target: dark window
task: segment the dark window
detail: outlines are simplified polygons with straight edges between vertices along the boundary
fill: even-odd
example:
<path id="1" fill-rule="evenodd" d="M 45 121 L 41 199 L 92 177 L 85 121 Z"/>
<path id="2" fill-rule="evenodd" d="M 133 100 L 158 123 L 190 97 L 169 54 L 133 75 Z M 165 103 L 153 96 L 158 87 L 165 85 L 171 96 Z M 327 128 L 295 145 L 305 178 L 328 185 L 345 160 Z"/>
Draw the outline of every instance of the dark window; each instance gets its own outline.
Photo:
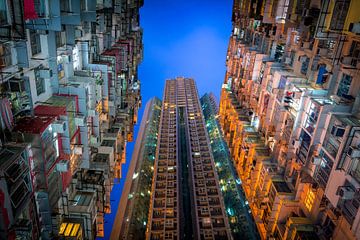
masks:
<path id="1" fill-rule="evenodd" d="M 56 38 L 55 36 L 56 40 L 56 47 L 58 48 L 64 45 L 63 41 L 62 40 L 61 33 L 63 32 L 56 32 Z"/>
<path id="2" fill-rule="evenodd" d="M 343 29 L 348 11 L 350 4 L 350 0 L 339 0 L 335 2 L 335 4 L 332 17 L 330 24 L 330 29 L 332 30 L 336 30 L 340 31 Z"/>
<path id="3" fill-rule="evenodd" d="M 12 64 L 11 57 L 11 49 L 10 45 L 6 44 L 1 44 L 0 47 L 0 66 L 1 68 L 9 66 Z"/>
<path id="4" fill-rule="evenodd" d="M 61 0 L 60 2 L 60 6 L 61 12 L 66 13 L 71 13 L 71 6 L 69 0 Z"/>
<path id="5" fill-rule="evenodd" d="M 32 55 L 35 55 L 41 52 L 41 50 L 40 35 L 35 31 L 37 30 L 30 30 L 30 40 Z"/>
<path id="6" fill-rule="evenodd" d="M 351 62 L 350 64 L 355 67 L 356 67 L 358 62 L 360 62 L 359 59 L 360 61 L 360 42 L 354 41 L 353 40 L 350 50 L 350 55 L 352 58 Z"/>
<path id="7" fill-rule="evenodd" d="M 336 126 L 333 126 L 331 132 L 331 134 L 337 137 L 343 137 L 344 133 L 345 133 L 345 129 L 344 128 L 340 128 Z"/>
<path id="8" fill-rule="evenodd" d="M 4 25 L 8 24 L 7 15 L 6 1 L 4 0 L 0 0 L 0 25 Z"/>
<path id="9" fill-rule="evenodd" d="M 343 74 L 342 78 L 338 87 L 337 94 L 338 96 L 343 97 L 349 94 L 350 86 L 351 86 L 352 78 L 350 75 L 344 74 Z"/>
<path id="10" fill-rule="evenodd" d="M 41 94 L 45 92 L 45 82 L 44 78 L 41 78 L 40 76 L 40 72 L 38 68 L 36 71 L 35 69 L 35 76 L 36 90 L 38 97 Z"/>

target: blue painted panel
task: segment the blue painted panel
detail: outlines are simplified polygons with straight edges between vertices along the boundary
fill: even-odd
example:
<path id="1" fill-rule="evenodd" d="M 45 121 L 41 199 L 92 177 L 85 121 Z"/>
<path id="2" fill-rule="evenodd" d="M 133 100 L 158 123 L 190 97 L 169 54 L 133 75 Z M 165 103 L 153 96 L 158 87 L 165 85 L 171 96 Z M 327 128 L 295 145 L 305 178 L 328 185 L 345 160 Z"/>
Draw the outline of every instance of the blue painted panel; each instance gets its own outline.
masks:
<path id="1" fill-rule="evenodd" d="M 317 76 L 316 84 L 323 84 L 323 76 L 326 72 L 327 73 L 326 67 L 325 65 L 321 65 L 318 72 L 318 78 Z"/>

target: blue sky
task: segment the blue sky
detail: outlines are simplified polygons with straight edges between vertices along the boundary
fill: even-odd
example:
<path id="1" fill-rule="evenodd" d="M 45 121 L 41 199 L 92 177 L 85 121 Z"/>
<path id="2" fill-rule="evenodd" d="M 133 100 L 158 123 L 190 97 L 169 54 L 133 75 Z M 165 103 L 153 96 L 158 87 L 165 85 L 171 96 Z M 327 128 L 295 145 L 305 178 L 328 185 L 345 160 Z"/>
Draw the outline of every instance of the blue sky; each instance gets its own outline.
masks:
<path id="1" fill-rule="evenodd" d="M 179 76 L 192 77 L 196 81 L 200 97 L 205 93 L 211 91 L 219 98 L 221 86 L 223 82 L 225 74 L 225 63 L 228 40 L 231 33 L 231 22 L 232 0 L 145 0 L 144 6 L 140 10 L 140 23 L 144 31 L 143 41 L 144 45 L 144 58 L 139 68 L 139 78 L 141 82 L 142 106 L 139 113 L 139 119 L 138 124 L 140 124 L 143 110 L 148 100 L 155 96 L 162 98 L 164 84 L 165 80 Z M 125 178 L 129 162 L 131 158 L 134 142 L 127 145 L 127 162 L 123 167 L 123 179 L 120 180 L 120 184 L 115 184 L 111 195 L 112 213 L 105 217 L 105 239 L 109 238 Z M 136 126 L 135 136 L 137 136 L 137 131 L 139 126 Z"/>
<path id="2" fill-rule="evenodd" d="M 196 80 L 200 95 L 211 90 L 219 97 L 220 89 L 225 73 L 225 62 L 228 39 L 231 33 L 231 22 L 232 0 L 186 0 L 149 0 L 145 1 L 145 5 L 141 10 L 140 21 L 144 31 L 144 59 L 139 69 L 139 75 L 142 85 L 143 102 L 145 103 L 150 98 L 155 95 L 161 98 L 165 79 L 181 76 L 192 77 Z"/>

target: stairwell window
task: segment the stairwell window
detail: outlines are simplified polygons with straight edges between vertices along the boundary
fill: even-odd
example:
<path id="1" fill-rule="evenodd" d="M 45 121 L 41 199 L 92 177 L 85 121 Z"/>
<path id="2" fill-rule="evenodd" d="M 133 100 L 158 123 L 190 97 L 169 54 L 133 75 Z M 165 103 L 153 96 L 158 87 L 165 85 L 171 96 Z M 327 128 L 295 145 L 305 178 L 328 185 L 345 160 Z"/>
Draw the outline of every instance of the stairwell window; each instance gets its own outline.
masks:
<path id="1" fill-rule="evenodd" d="M 339 0 L 335 2 L 335 4 L 332 16 L 330 23 L 330 29 L 333 30 L 339 31 L 343 30 L 345 22 L 349 8 L 350 4 L 350 0 Z"/>
<path id="2" fill-rule="evenodd" d="M 315 194 L 312 190 L 311 187 L 308 191 L 307 196 L 306 194 L 305 200 L 304 202 L 305 206 L 309 212 L 311 212 L 315 199 Z"/>

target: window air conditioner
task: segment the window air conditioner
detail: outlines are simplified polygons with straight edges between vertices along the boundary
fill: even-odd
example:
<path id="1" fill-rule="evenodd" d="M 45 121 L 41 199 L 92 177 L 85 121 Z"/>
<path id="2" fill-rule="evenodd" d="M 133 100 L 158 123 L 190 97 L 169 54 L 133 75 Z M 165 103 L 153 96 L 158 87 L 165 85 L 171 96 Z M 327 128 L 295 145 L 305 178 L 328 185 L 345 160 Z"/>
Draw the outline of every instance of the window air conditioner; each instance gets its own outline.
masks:
<path id="1" fill-rule="evenodd" d="M 320 165 L 322 161 L 322 158 L 318 157 L 314 157 L 313 160 L 313 164 L 316 165 Z"/>
<path id="2" fill-rule="evenodd" d="M 300 146 L 300 140 L 293 140 L 292 145 L 293 143 L 294 148 L 299 148 Z"/>
<path id="3" fill-rule="evenodd" d="M 357 148 L 353 146 L 350 146 L 347 153 L 351 158 L 359 158 L 360 156 L 360 149 Z"/>
<path id="4" fill-rule="evenodd" d="M 342 199 L 347 200 L 349 200 L 353 198 L 355 194 L 355 191 L 349 186 L 340 186 L 337 191 L 337 195 L 339 195 Z"/>
<path id="5" fill-rule="evenodd" d="M 43 78 L 47 79 L 51 78 L 53 74 L 52 75 L 52 70 L 50 69 L 41 69 L 39 70 L 40 74 L 40 77 Z"/>
<path id="6" fill-rule="evenodd" d="M 66 122 L 64 121 L 57 121 L 53 123 L 52 126 L 53 131 L 59 133 L 64 133 L 66 130 Z"/>
<path id="7" fill-rule="evenodd" d="M 83 146 L 79 145 L 80 146 L 75 146 L 74 149 L 74 154 L 78 155 L 82 155 L 83 153 Z"/>
<path id="8" fill-rule="evenodd" d="M 60 162 L 56 164 L 56 170 L 59 172 L 68 172 L 69 166 L 69 161 L 65 160 L 64 160 L 60 161 Z"/>
<path id="9" fill-rule="evenodd" d="M 85 121 L 86 123 L 85 118 L 85 116 L 79 115 L 78 114 L 75 118 L 75 125 L 78 126 L 82 127 L 85 126 Z"/>
<path id="10" fill-rule="evenodd" d="M 88 110 L 88 116 L 93 117 L 95 116 L 95 110 L 90 110 L 92 109 Z"/>

